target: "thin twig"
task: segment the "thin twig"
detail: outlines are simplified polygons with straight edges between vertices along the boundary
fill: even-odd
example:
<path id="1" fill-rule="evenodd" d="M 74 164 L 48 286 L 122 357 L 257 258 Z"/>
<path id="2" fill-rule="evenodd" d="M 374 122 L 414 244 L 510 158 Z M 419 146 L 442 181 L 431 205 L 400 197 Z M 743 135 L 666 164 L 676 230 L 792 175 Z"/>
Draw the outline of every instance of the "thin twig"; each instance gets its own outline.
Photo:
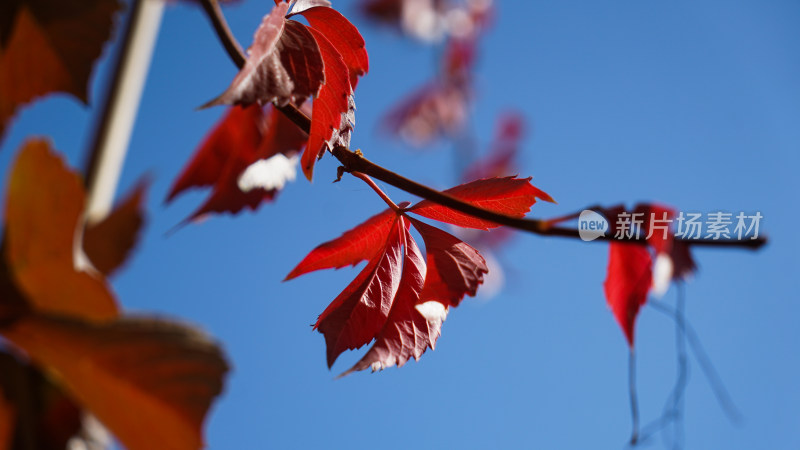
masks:
<path id="1" fill-rule="evenodd" d="M 380 187 L 368 176 L 359 172 L 351 172 L 351 175 L 362 180 L 370 186 L 387 204 L 391 209 L 397 212 L 401 212 L 401 208 L 396 205 Z"/>
<path id="2" fill-rule="evenodd" d="M 688 381 L 688 357 L 686 347 L 685 318 L 685 287 L 683 281 L 677 281 L 676 286 L 677 294 L 675 312 L 675 326 L 677 378 L 665 408 L 662 420 L 673 424 L 672 449 L 677 450 L 683 447 L 683 422 L 684 396 Z M 663 434 L 666 441 L 667 434 Z"/>
<path id="3" fill-rule="evenodd" d="M 246 62 L 246 57 L 240 45 L 233 35 L 225 19 L 217 0 L 201 0 L 201 5 L 209 18 L 226 51 L 237 67 L 242 68 Z"/>
<path id="4" fill-rule="evenodd" d="M 689 322 L 684 317 L 683 324 L 683 328 L 690 348 L 693 352 L 697 361 L 706 377 L 720 406 L 731 422 L 737 425 L 741 424 L 743 420 L 740 412 L 733 402 L 722 381 L 703 346 L 696 332 Z M 677 321 L 677 312 L 667 305 L 659 301 L 652 300 L 648 302 L 651 307 Z"/>
<path id="5" fill-rule="evenodd" d="M 346 172 L 359 172 L 412 194 L 460 212 L 504 226 L 545 236 L 580 238 L 577 228 L 552 227 L 547 221 L 512 217 L 481 208 L 424 185 L 420 184 L 371 162 L 345 147 L 337 146 L 331 152 L 342 164 Z M 200 0 L 224 48 L 234 63 L 240 68 L 244 66 L 246 57 L 230 31 L 223 15 L 215 0 Z M 766 238 L 759 237 L 755 239 L 736 240 L 692 239 L 675 238 L 692 245 L 757 249 L 766 243 Z M 293 104 L 276 107 L 302 130 L 310 134 L 310 119 Z M 645 238 L 638 236 L 629 237 L 601 236 L 595 241 L 623 241 L 646 245 Z"/>
<path id="6" fill-rule="evenodd" d="M 632 430 L 629 444 L 632 446 L 636 446 L 639 438 L 639 417 L 638 400 L 636 384 L 636 361 L 634 349 L 631 347 L 629 354 L 629 389 L 630 405 L 632 421 Z"/>

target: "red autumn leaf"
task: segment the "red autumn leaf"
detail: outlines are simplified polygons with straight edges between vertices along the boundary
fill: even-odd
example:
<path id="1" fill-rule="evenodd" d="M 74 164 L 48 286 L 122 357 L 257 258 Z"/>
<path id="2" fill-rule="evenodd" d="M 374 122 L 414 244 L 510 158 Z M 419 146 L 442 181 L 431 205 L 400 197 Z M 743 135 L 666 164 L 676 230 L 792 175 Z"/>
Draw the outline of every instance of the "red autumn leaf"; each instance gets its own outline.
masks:
<path id="1" fill-rule="evenodd" d="M 428 347 L 434 348 L 436 341 L 440 334 L 441 326 L 446 316 L 446 308 L 440 303 L 436 303 L 439 307 L 426 317 L 417 308 L 420 304 L 420 298 L 426 279 L 426 266 L 421 253 L 409 232 L 406 224 L 401 230 L 403 244 L 403 265 L 400 285 L 391 304 L 391 309 L 384 325 L 375 339 L 375 343 L 360 361 L 342 375 L 345 375 L 371 367 L 374 372 L 395 365 L 400 367 L 412 357 L 418 360 Z"/>
<path id="2" fill-rule="evenodd" d="M 301 162 L 305 176 L 311 181 L 315 161 L 323 155 L 325 150 L 337 145 L 349 146 L 350 136 L 354 121 L 355 104 L 352 95 L 359 77 L 365 74 L 369 69 L 368 57 L 363 38 L 355 27 L 343 16 L 332 8 L 321 6 L 302 9 L 296 3 L 292 15 L 301 14 L 309 21 L 310 26 L 309 30 L 315 38 L 323 61 L 325 80 L 318 95 L 314 101 L 308 147 Z"/>
<path id="3" fill-rule="evenodd" d="M 100 56 L 103 45 L 110 36 L 115 12 L 121 7 L 117 0 L 4 0 L 0 9 L 0 137 L 6 124 L 18 107 L 50 92 L 63 92 L 73 95 L 84 103 L 88 103 L 88 83 L 94 61 Z"/>
<path id="4" fill-rule="evenodd" d="M 428 347 L 433 349 L 449 307 L 458 305 L 465 295 L 474 295 L 488 269 L 482 256 L 472 247 L 447 233 L 390 209 L 379 214 L 345 233 L 341 237 L 317 247 L 289 274 L 288 279 L 316 270 L 354 265 L 365 259 L 369 261 L 355 279 L 331 303 L 320 316 L 315 326 L 325 337 L 327 349 L 327 360 L 329 368 L 344 350 L 359 348 L 375 338 L 375 344 L 356 365 L 344 374 L 370 367 L 377 370 L 395 365 L 401 366 L 411 358 L 418 359 Z M 413 224 L 425 241 L 427 256 L 424 260 L 409 230 L 409 224 Z M 399 208 L 405 208 L 408 203 L 402 203 Z"/>
<path id="5" fill-rule="evenodd" d="M 403 248 L 406 224 L 402 216 L 396 216 L 392 226 L 387 234 L 384 247 L 345 289 L 323 312 L 314 326 L 326 337 L 328 367 L 331 367 L 338 356 L 346 350 L 359 348 L 372 340 L 381 330 L 388 317 L 392 304 L 399 287 L 403 263 Z"/>
<path id="6" fill-rule="evenodd" d="M 337 11 L 331 8 L 323 7 L 314 7 L 300 12 L 308 21 L 312 28 L 320 32 L 332 45 L 341 56 L 349 71 L 350 86 L 355 90 L 359 77 L 367 73 L 369 69 L 369 62 L 364 40 L 356 27 Z M 297 9 L 297 3 L 294 8 Z"/>
<path id="7" fill-rule="evenodd" d="M 94 267 L 107 277 L 123 265 L 136 243 L 145 220 L 144 207 L 144 201 L 149 181 L 142 181 L 134 189 L 109 215 L 99 222 L 87 224 L 84 232 L 83 243 L 84 250 Z"/>
<path id="8" fill-rule="evenodd" d="M 302 160 L 303 173 L 311 180 L 315 163 L 327 149 L 337 144 L 347 146 L 354 121 L 355 104 L 351 95 L 358 78 L 368 70 L 368 60 L 363 39 L 354 26 L 341 14 L 317 1 L 307 1 L 295 5 L 298 14 L 304 15 L 312 26 L 308 27 L 298 22 L 285 19 L 290 3 L 278 2 L 256 32 L 251 53 L 242 69 L 224 93 L 206 105 L 227 104 L 275 103 L 282 106 L 289 103 L 300 104 L 309 97 L 315 97 L 311 117 L 309 144 Z M 250 200 L 257 201 L 254 195 Z"/>
<path id="9" fill-rule="evenodd" d="M 634 346 L 634 329 L 636 318 L 641 307 L 646 301 L 652 280 L 651 265 L 651 256 L 646 246 L 636 244 L 616 242 L 611 242 L 609 246 L 610 252 L 607 277 L 604 286 L 607 302 L 624 333 L 630 347 Z"/>
<path id="10" fill-rule="evenodd" d="M 392 209 L 388 209 L 383 212 L 370 218 L 358 226 L 346 232 L 339 238 L 320 245 L 307 255 L 286 277 L 285 281 L 313 271 L 331 268 L 337 269 L 350 265 L 355 265 L 364 260 L 369 260 L 383 248 L 388 234 L 396 218 L 396 214 Z"/>
<path id="11" fill-rule="evenodd" d="M 175 181 L 167 198 L 167 203 L 184 191 L 192 187 L 213 186 L 212 195 L 186 220 L 192 220 L 209 213 L 228 212 L 234 214 L 247 207 L 254 211 L 262 202 L 272 200 L 287 178 L 293 179 L 293 158 L 305 143 L 305 134 L 281 114 L 273 110 L 266 116 L 260 106 L 252 105 L 248 107 L 233 106 L 205 139 L 190 162 Z M 290 172 L 273 174 L 272 182 L 265 184 L 257 179 L 252 181 L 245 177 L 245 172 L 256 164 L 269 165 L 276 162 L 284 162 L 277 170 L 290 170 Z"/>
<path id="12" fill-rule="evenodd" d="M 657 204 L 638 204 L 634 209 L 634 214 L 642 214 L 641 219 L 643 219 L 642 232 L 647 239 L 648 244 L 653 247 L 657 254 L 663 253 L 668 254 L 671 249 L 674 234 L 671 227 L 671 224 L 675 216 L 675 211 L 671 208 Z"/>
<path id="13" fill-rule="evenodd" d="M 264 104 L 272 102 L 282 106 L 290 103 L 301 104 L 309 97 L 316 95 L 324 79 L 323 64 L 316 41 L 305 25 L 285 19 L 289 4 L 281 2 L 277 4 L 269 14 L 265 16 L 254 36 L 254 42 L 249 51 L 249 55 L 245 65 L 236 76 L 229 87 L 220 96 L 203 106 L 211 106 L 221 104 L 242 104 L 247 105 L 257 102 Z"/>
<path id="14" fill-rule="evenodd" d="M 352 90 L 347 77 L 348 69 L 338 52 L 322 33 L 310 27 L 309 30 L 317 41 L 325 68 L 325 81 L 320 90 L 319 95 L 313 102 L 309 140 L 301 162 L 303 171 L 308 180 L 312 179 L 313 169 L 316 162 L 333 143 L 338 140 L 340 131 L 350 126 L 347 120 L 347 113 L 349 109 Z M 349 138 L 342 144 L 349 145 Z"/>
<path id="15" fill-rule="evenodd" d="M 459 239 L 439 229 L 414 219 L 410 219 L 423 238 L 427 254 L 426 259 L 428 266 L 427 276 L 421 298 L 421 302 L 438 301 L 446 306 L 458 306 L 465 295 L 474 296 L 485 275 L 489 270 L 484 259 L 477 250 Z"/>
<path id="16" fill-rule="evenodd" d="M 190 188 L 195 187 L 213 186 L 219 178 L 223 168 L 237 153 L 247 155 L 244 159 L 249 164 L 255 161 L 255 154 L 261 141 L 261 123 L 263 119 L 263 111 L 258 105 L 252 105 L 248 107 L 233 106 L 225 115 L 208 135 L 195 153 L 192 159 L 173 183 L 166 201 L 170 202 L 179 194 Z"/>
<path id="17" fill-rule="evenodd" d="M 514 217 L 522 217 L 529 211 L 531 206 L 539 199 L 550 202 L 555 202 L 549 195 L 530 184 L 531 178 L 523 179 L 510 177 L 477 180 L 443 191 L 456 198 L 484 209 Z M 486 229 L 497 227 L 498 224 L 459 212 L 424 199 L 408 210 L 431 219 L 467 228 Z"/>

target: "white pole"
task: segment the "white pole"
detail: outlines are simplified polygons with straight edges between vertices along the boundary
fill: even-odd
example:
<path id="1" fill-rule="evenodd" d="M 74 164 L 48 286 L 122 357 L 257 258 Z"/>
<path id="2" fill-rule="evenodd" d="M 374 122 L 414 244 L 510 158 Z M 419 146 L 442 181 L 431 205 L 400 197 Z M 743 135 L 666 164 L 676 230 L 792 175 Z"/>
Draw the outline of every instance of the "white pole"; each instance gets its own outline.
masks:
<path id="1" fill-rule="evenodd" d="M 111 209 L 117 186 L 130 140 L 162 18 L 165 2 L 161 0 L 134 0 L 117 62 L 107 94 L 106 103 L 98 127 L 86 171 L 88 198 L 86 209 L 86 218 L 89 224 L 98 221 L 105 217 Z"/>

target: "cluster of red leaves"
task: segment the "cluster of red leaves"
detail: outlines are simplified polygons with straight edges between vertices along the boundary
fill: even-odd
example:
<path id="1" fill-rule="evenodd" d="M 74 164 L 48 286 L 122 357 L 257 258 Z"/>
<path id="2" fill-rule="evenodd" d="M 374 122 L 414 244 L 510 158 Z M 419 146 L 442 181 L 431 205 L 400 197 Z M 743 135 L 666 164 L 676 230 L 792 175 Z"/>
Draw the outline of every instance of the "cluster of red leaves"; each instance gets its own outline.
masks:
<path id="1" fill-rule="evenodd" d="M 491 2 L 471 2 L 469 7 L 452 8 L 443 2 L 440 6 L 430 5 L 450 12 L 444 16 L 459 16 L 464 20 L 454 20 L 460 25 L 459 32 L 450 32 L 437 78 L 425 84 L 391 109 L 382 121 L 382 128 L 389 133 L 395 135 L 416 146 L 424 146 L 442 137 L 452 136 L 461 129 L 467 119 L 471 96 L 471 80 L 476 57 L 477 42 L 485 25 L 484 17 L 490 9 Z M 407 2 L 401 2 L 400 10 L 418 11 Z M 384 2 L 368 3 L 367 11 L 372 11 L 375 6 Z M 465 21 L 471 25 L 463 25 Z"/>
<path id="2" fill-rule="evenodd" d="M 316 160 L 336 144 L 348 146 L 354 118 L 353 92 L 359 77 L 368 71 L 368 58 L 364 41 L 357 29 L 341 14 L 319 1 L 304 0 L 297 2 L 278 2 L 271 12 L 265 16 L 256 33 L 245 65 L 222 94 L 206 105 L 229 104 L 244 105 L 274 103 L 282 107 L 288 104 L 302 105 L 306 99 L 314 97 L 311 118 L 311 129 L 301 163 L 304 174 L 310 181 Z M 310 27 L 289 18 L 298 14 L 306 18 Z"/>
<path id="3" fill-rule="evenodd" d="M 660 229 L 650 219 L 672 221 L 675 215 L 673 209 L 658 204 L 640 204 L 635 207 L 633 213 L 626 213 L 623 207 L 609 208 L 601 211 L 608 221 L 611 235 L 615 235 L 621 222 L 630 221 L 631 216 L 636 215 L 643 219 L 640 232 L 647 238 L 647 245 L 611 241 L 609 245 L 609 260 L 607 277 L 604 286 L 607 303 L 623 332 L 630 347 L 633 348 L 635 323 L 640 309 L 646 302 L 651 288 L 655 288 L 657 294 L 662 294 L 671 280 L 683 279 L 697 269 L 689 251 L 689 246 L 680 241 L 675 241 L 672 228 Z"/>
<path id="4" fill-rule="evenodd" d="M 165 448 L 186 449 L 202 447 L 202 423 L 213 399 L 220 393 L 227 365 L 219 347 L 194 328 L 162 319 L 123 316 L 105 278 L 125 261 L 143 222 L 141 207 L 145 189 L 141 185 L 105 219 L 84 228 L 83 217 L 85 194 L 78 175 L 67 168 L 46 141 L 31 140 L 21 150 L 10 176 L 0 268 L 0 332 L 14 353 L 0 353 L 0 364 L 4 373 L 16 373 L 24 376 L 0 376 L 0 448 L 64 448 L 65 441 L 78 431 L 83 408 L 98 417 L 129 449 Z M 30 398 L 45 394 L 49 400 L 33 408 Z M 23 353 L 35 364 L 34 368 L 15 356 Z M 28 377 L 43 372 L 50 376 Z"/>
<path id="5" fill-rule="evenodd" d="M 41 96 L 54 92 L 64 92 L 72 95 L 84 103 L 88 103 L 88 81 L 94 61 L 99 57 L 103 45 L 111 34 L 114 13 L 122 6 L 117 0 L 4 0 L 0 5 L 0 138 L 8 121 L 19 107 Z"/>
<path id="6" fill-rule="evenodd" d="M 337 239 L 325 243 L 316 248 L 287 276 L 287 280 L 312 271 L 354 265 L 366 260 L 366 266 L 319 317 L 314 327 L 325 336 L 329 368 L 343 351 L 360 348 L 374 339 L 373 347 L 345 374 L 371 367 L 374 371 L 395 365 L 401 366 L 411 358 L 417 359 L 429 348 L 433 349 L 449 308 L 457 306 L 465 295 L 474 295 L 488 269 L 482 256 L 474 248 L 448 233 L 408 216 L 409 213 L 458 226 L 485 230 L 498 226 L 493 223 L 425 200 L 409 207 L 408 203 L 386 210 L 347 232 Z M 530 179 L 507 177 L 478 180 L 449 189 L 446 193 L 467 203 L 514 217 L 523 217 L 538 199 L 551 201 L 547 194 L 530 184 Z M 425 242 L 426 255 L 424 259 L 410 232 L 411 225 L 417 230 Z"/>

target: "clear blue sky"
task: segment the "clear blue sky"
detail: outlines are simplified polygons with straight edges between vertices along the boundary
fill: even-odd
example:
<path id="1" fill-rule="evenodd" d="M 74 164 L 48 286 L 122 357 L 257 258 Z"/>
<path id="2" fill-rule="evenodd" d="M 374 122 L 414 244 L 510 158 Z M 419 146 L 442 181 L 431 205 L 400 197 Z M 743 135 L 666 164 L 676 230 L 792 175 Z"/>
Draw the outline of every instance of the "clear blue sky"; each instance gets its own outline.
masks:
<path id="1" fill-rule="evenodd" d="M 449 315 L 436 350 L 402 368 L 332 380 L 364 352 L 345 354 L 330 373 L 325 366 L 323 337 L 308 326 L 357 272 L 349 269 L 311 274 L 285 284 L 280 281 L 312 247 L 337 235 L 385 207 L 358 179 L 346 178 L 334 186 L 336 161 L 328 155 L 318 166 L 314 184 L 298 181 L 256 214 L 214 218 L 166 237 L 165 232 L 195 209 L 206 193 L 186 195 L 167 208 L 162 203 L 169 185 L 223 109 L 193 110 L 226 87 L 236 72 L 198 8 L 181 4 L 168 7 L 122 179 L 123 190 L 148 171 L 156 176 L 149 202 L 150 220 L 139 250 L 114 285 L 128 310 L 179 317 L 201 325 L 224 344 L 234 367 L 224 394 L 209 418 L 207 433 L 210 448 L 623 448 L 630 430 L 627 389 L 627 347 L 605 303 L 602 286 L 608 257 L 605 244 L 520 235 L 501 257 L 508 279 L 502 294 L 489 301 L 467 300 Z M 757 254 L 741 250 L 696 250 L 700 271 L 687 287 L 687 313 L 745 420 L 734 427 L 723 414 L 696 363 L 691 368 L 685 419 L 687 449 L 800 449 L 800 306 L 797 293 L 797 171 L 800 163 L 800 3 L 794 1 L 635 1 L 500 2 L 495 26 L 482 44 L 476 88 L 478 96 L 471 126 L 483 144 L 492 136 L 496 114 L 511 108 L 522 111 L 532 126 L 522 154 L 522 172 L 559 201 L 559 205 L 536 205 L 534 217 L 556 216 L 598 203 L 661 201 L 685 211 L 761 212 L 770 244 Z M 456 183 L 451 150 L 445 145 L 433 152 L 412 152 L 374 132 L 382 112 L 433 74 L 435 51 L 369 25 L 354 13 L 353 1 L 333 2 L 361 28 L 371 57 L 371 73 L 357 86 L 357 127 L 352 143 L 372 159 L 416 179 L 443 188 Z M 93 114 L 70 99 L 55 96 L 24 110 L 3 140 L 0 161 L 4 174 L 22 139 L 33 134 L 49 134 L 73 164 L 80 164 L 93 126 Z M 644 308 L 637 327 L 640 402 L 643 422 L 658 417 L 676 376 L 673 322 L 651 308 Z M 226 10 L 237 35 L 245 46 L 272 0 L 250 0 Z M 92 98 L 97 100 L 109 70 L 106 59 L 94 76 Z M 412 198 L 388 188 L 396 202 Z M 663 301 L 674 304 L 674 288 Z"/>

